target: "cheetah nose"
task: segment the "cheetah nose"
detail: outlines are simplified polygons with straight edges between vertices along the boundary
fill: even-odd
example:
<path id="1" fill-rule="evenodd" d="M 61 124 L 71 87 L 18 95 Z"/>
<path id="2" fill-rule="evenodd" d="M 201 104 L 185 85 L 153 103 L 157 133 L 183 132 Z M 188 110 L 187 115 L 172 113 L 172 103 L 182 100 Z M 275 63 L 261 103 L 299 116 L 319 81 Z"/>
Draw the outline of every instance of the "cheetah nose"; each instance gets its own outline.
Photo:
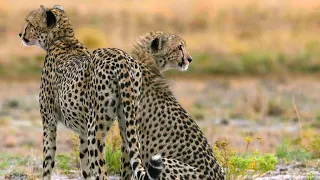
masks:
<path id="1" fill-rule="evenodd" d="M 19 33 L 19 37 L 23 36 L 22 35 L 22 33 Z"/>
<path id="2" fill-rule="evenodd" d="M 192 58 L 189 58 L 187 59 L 189 63 L 192 62 Z"/>

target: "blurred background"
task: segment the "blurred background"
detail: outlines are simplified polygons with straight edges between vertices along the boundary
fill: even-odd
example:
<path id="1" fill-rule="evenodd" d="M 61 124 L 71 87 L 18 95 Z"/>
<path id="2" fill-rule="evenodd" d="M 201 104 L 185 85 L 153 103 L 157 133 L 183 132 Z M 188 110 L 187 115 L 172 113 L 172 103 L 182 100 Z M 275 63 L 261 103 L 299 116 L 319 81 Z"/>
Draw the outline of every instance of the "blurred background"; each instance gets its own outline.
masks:
<path id="1" fill-rule="evenodd" d="M 153 30 L 160 30 L 177 34 L 186 41 L 188 50 L 194 59 L 187 72 L 170 71 L 164 74 L 167 78 L 172 80 L 172 90 L 185 109 L 195 118 L 211 144 L 215 146 L 216 141 L 226 140 L 235 151 L 240 152 L 246 150 L 247 136 L 254 140 L 247 151 L 258 149 L 263 153 L 274 153 L 280 159 L 303 162 L 303 168 L 315 168 L 319 175 L 320 139 L 320 83 L 319 79 L 320 65 L 320 0 L 248 0 L 244 1 L 230 0 L 163 0 L 159 1 L 147 0 L 71 0 L 57 1 L 42 0 L 41 4 L 51 8 L 56 4 L 62 5 L 72 22 L 77 37 L 91 50 L 101 47 L 116 47 L 131 53 L 132 44 L 140 35 Z M 38 105 L 39 83 L 45 52 L 37 47 L 24 47 L 17 35 L 24 27 L 26 17 L 31 10 L 39 8 L 41 2 L 30 0 L 0 0 L 0 77 L 0 177 L 12 173 L 19 167 L 30 174 L 39 170 L 42 150 L 42 129 Z M 72 158 L 63 154 L 73 153 L 76 145 L 76 137 L 72 132 L 61 126 L 58 133 L 58 149 L 60 169 L 72 171 L 76 163 L 71 166 L 64 166 L 63 162 L 68 162 Z M 119 138 L 115 127 L 108 137 L 110 142 Z"/>

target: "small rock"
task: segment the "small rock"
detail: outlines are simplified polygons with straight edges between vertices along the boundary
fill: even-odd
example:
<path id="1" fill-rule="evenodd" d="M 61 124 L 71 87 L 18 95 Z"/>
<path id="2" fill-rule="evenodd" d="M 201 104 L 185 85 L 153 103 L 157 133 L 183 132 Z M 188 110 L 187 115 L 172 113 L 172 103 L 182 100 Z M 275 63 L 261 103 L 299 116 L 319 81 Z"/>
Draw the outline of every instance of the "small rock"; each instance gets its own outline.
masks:
<path id="1" fill-rule="evenodd" d="M 285 171 L 280 171 L 279 175 L 280 174 L 281 175 L 285 175 L 289 173 Z"/>
<path id="2" fill-rule="evenodd" d="M 19 107 L 19 103 L 18 100 L 10 100 L 6 103 L 9 108 L 18 108 Z"/>
<path id="3" fill-rule="evenodd" d="M 288 168 L 280 168 L 279 171 L 282 172 L 288 171 Z"/>
<path id="4" fill-rule="evenodd" d="M 292 167 L 293 169 L 298 168 L 306 168 L 306 164 L 300 163 L 292 165 Z"/>
<path id="5" fill-rule="evenodd" d="M 27 180 L 27 178 L 28 180 L 27 175 L 20 173 L 22 174 L 18 173 L 13 173 L 15 174 L 9 174 L 4 177 L 5 179 L 6 180 Z"/>
<path id="6" fill-rule="evenodd" d="M 229 125 L 229 120 L 225 118 L 223 118 L 220 120 L 220 124 L 225 125 Z"/>

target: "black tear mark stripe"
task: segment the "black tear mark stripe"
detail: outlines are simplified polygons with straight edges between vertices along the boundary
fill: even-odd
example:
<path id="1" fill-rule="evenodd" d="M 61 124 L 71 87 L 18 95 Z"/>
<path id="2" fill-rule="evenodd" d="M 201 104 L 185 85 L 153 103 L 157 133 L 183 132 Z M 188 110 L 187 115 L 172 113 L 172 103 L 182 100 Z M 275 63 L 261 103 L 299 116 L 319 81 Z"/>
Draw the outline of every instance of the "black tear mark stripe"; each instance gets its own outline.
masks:
<path id="1" fill-rule="evenodd" d="M 182 53 L 182 57 L 180 65 L 182 67 L 184 63 L 184 53 L 182 49 L 182 46 L 180 44 L 179 49 Z"/>

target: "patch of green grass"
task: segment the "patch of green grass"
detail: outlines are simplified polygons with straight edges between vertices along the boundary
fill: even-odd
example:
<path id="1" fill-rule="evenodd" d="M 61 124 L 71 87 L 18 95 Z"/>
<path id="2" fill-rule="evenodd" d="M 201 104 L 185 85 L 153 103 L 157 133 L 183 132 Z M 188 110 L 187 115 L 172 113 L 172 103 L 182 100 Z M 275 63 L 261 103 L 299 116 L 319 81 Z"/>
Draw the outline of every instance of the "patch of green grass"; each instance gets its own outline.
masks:
<path id="1" fill-rule="evenodd" d="M 319 123 L 320 125 L 320 113 L 319 111 L 316 115 L 316 119 L 317 123 Z"/>
<path id="2" fill-rule="evenodd" d="M 240 55 L 239 59 L 241 63 L 243 70 L 243 72 L 250 74 L 266 74 L 271 71 L 276 71 L 279 66 L 279 64 L 277 62 L 277 56 L 275 53 L 258 50 L 252 50 L 250 51 L 249 51 Z"/>
<path id="3" fill-rule="evenodd" d="M 203 120 L 204 118 L 204 114 L 203 110 L 197 109 L 195 109 L 191 111 L 191 114 L 194 119 L 199 120 Z"/>
<path id="4" fill-rule="evenodd" d="M 72 160 L 68 155 L 64 154 L 60 154 L 56 156 L 57 167 L 62 170 L 66 173 L 72 169 L 72 165 L 73 161 Z"/>
<path id="5" fill-rule="evenodd" d="M 72 141 L 74 145 L 72 148 L 72 151 L 71 156 L 74 157 L 75 164 L 80 164 L 80 159 L 79 144 L 80 144 L 78 136 L 76 133 L 72 133 Z"/>
<path id="6" fill-rule="evenodd" d="M 6 64 L 0 64 L 0 75 L 4 76 L 17 77 L 25 77 L 40 76 L 43 64 L 44 59 L 44 55 L 36 55 L 32 57 L 21 56 L 13 57 L 12 56 L 12 60 L 10 63 Z"/>
<path id="7" fill-rule="evenodd" d="M 14 169 L 16 169 L 17 166 L 25 166 L 27 165 L 29 161 L 29 157 L 18 156 L 14 156 L 7 154 L 0 154 L 0 175 L 4 175 L 6 173 L 6 169 L 7 169 L 11 167 Z"/>
<path id="8" fill-rule="evenodd" d="M 229 146 L 229 142 L 225 141 L 220 141 L 216 142 L 216 146 L 214 148 L 215 153 L 218 159 L 225 170 L 226 175 L 226 179 L 254 179 L 271 170 L 274 170 L 277 163 L 277 158 L 272 154 L 267 153 L 263 154 L 259 153 L 257 149 L 252 153 L 248 153 L 248 149 L 253 141 L 252 137 L 247 136 L 245 139 L 246 143 L 245 147 L 245 151 L 242 153 L 237 153 Z"/>
<path id="9" fill-rule="evenodd" d="M 316 158 L 320 158 L 320 136 L 318 135 L 314 135 L 312 139 L 311 140 L 310 146 L 311 146 L 310 148 Z"/>
<path id="10" fill-rule="evenodd" d="M 320 139 L 319 132 L 313 128 L 309 127 L 310 128 L 304 128 L 302 132 L 302 137 L 299 138 L 295 141 L 297 145 L 298 145 L 305 148 L 306 149 L 312 154 L 313 158 L 320 158 Z"/>
<path id="11" fill-rule="evenodd" d="M 203 120 L 205 116 L 204 117 L 205 110 L 204 112 L 205 107 L 201 104 L 197 103 L 196 102 L 192 108 L 191 113 L 192 117 L 193 117 L 197 120 Z"/>
<path id="12" fill-rule="evenodd" d="M 313 157 L 312 153 L 308 151 L 304 148 L 301 146 L 292 144 L 291 142 L 287 141 L 286 141 L 278 147 L 276 152 L 276 156 L 280 159 L 282 159 L 288 161 L 304 161 L 312 159 Z"/>
<path id="13" fill-rule="evenodd" d="M 108 137 L 113 136 L 110 141 L 106 141 L 105 156 L 106 164 L 108 169 L 108 173 L 113 174 L 118 174 L 120 173 L 121 161 L 121 139 L 118 130 L 118 126 L 114 125 L 108 133 Z M 75 164 L 79 164 L 80 163 L 79 154 L 79 140 L 77 136 L 78 135 L 73 134 L 72 139 L 74 144 L 72 154 L 71 156 L 74 157 L 73 163 Z M 69 163 L 70 159 L 68 156 L 62 155 L 60 158 L 60 168 L 66 170 L 70 170 L 71 167 Z"/>
<path id="14" fill-rule="evenodd" d="M 272 154 L 264 154 L 262 155 L 257 151 L 251 155 L 244 156 L 242 155 L 237 155 L 230 158 L 230 163 L 228 171 L 229 171 L 229 175 L 227 179 L 236 179 L 253 178 L 253 179 L 260 176 L 266 172 L 270 171 L 275 169 L 275 166 L 277 162 L 277 158 Z"/>
<path id="15" fill-rule="evenodd" d="M 24 76 L 25 75 L 29 76 L 36 75 L 40 75 L 41 73 L 42 68 L 44 59 L 44 57 L 40 55 L 38 55 L 36 56 L 31 58 L 29 57 L 20 57 L 16 60 L 14 68 L 12 73 L 15 75 L 20 76 L 20 75 Z"/>
<path id="16" fill-rule="evenodd" d="M 121 156 L 121 152 L 120 148 L 115 148 L 108 144 L 106 144 L 106 163 L 108 167 L 108 172 L 112 174 L 118 174 L 120 173 L 121 161 L 120 162 Z"/>
<path id="17" fill-rule="evenodd" d="M 0 164 L 0 169 L 6 169 L 9 165 L 10 164 L 6 161 L 1 161 Z M 1 175 L 1 170 L 0 173 Z"/>
<path id="18" fill-rule="evenodd" d="M 312 172 L 311 172 L 307 175 L 306 180 L 315 180 L 316 177 L 314 173 Z"/>
<path id="19" fill-rule="evenodd" d="M 209 52 L 191 52 L 194 60 L 190 65 L 188 70 L 185 74 L 197 75 L 201 74 L 206 75 L 218 74 L 229 75 L 240 75 L 238 74 L 249 75 L 280 74 L 284 72 L 297 73 L 315 73 L 320 72 L 320 64 L 318 60 L 320 57 L 320 42 L 316 41 L 312 41 L 304 46 L 298 51 L 294 53 L 290 53 L 254 48 L 252 48 L 242 52 L 232 52 L 225 53 L 217 52 L 213 53 Z M 36 55 L 32 57 L 20 56 L 11 58 L 14 60 L 8 64 L 0 64 L 0 75 L 15 76 L 31 76 L 40 75 L 44 59 L 43 55 Z M 84 40 L 87 44 L 91 44 L 92 48 L 105 43 L 103 42 L 99 43 L 99 35 L 92 37 L 91 29 L 84 29 Z M 182 74 L 175 70 L 173 70 L 165 73 L 171 75 Z"/>
<path id="20" fill-rule="evenodd" d="M 277 147 L 276 155 L 281 159 L 285 160 L 286 161 L 306 161 L 319 158 L 320 156 L 320 139 L 318 131 L 312 128 L 308 127 L 309 128 L 303 128 L 299 138 L 293 139 L 289 139 L 285 140 L 282 144 Z"/>
<path id="21" fill-rule="evenodd" d="M 320 57 L 320 42 L 316 41 L 306 44 L 301 50 L 294 53 L 287 53 L 279 51 L 280 52 L 262 49 L 255 49 L 253 48 L 243 52 L 230 52 L 223 54 L 219 53 L 201 52 L 197 52 L 191 53 L 193 57 L 194 61 L 190 65 L 188 71 L 183 73 L 196 75 L 203 74 L 210 74 L 237 75 L 241 74 L 244 75 L 249 75 L 280 74 L 280 76 L 283 72 L 296 73 L 316 73 L 320 72 L 320 64 L 318 60 Z M 167 74 L 178 74 L 178 71 L 171 71 Z"/>
<path id="22" fill-rule="evenodd" d="M 7 71 L 6 73 L 6 69 L 4 65 L 0 64 L 0 75 L 6 75 Z"/>

